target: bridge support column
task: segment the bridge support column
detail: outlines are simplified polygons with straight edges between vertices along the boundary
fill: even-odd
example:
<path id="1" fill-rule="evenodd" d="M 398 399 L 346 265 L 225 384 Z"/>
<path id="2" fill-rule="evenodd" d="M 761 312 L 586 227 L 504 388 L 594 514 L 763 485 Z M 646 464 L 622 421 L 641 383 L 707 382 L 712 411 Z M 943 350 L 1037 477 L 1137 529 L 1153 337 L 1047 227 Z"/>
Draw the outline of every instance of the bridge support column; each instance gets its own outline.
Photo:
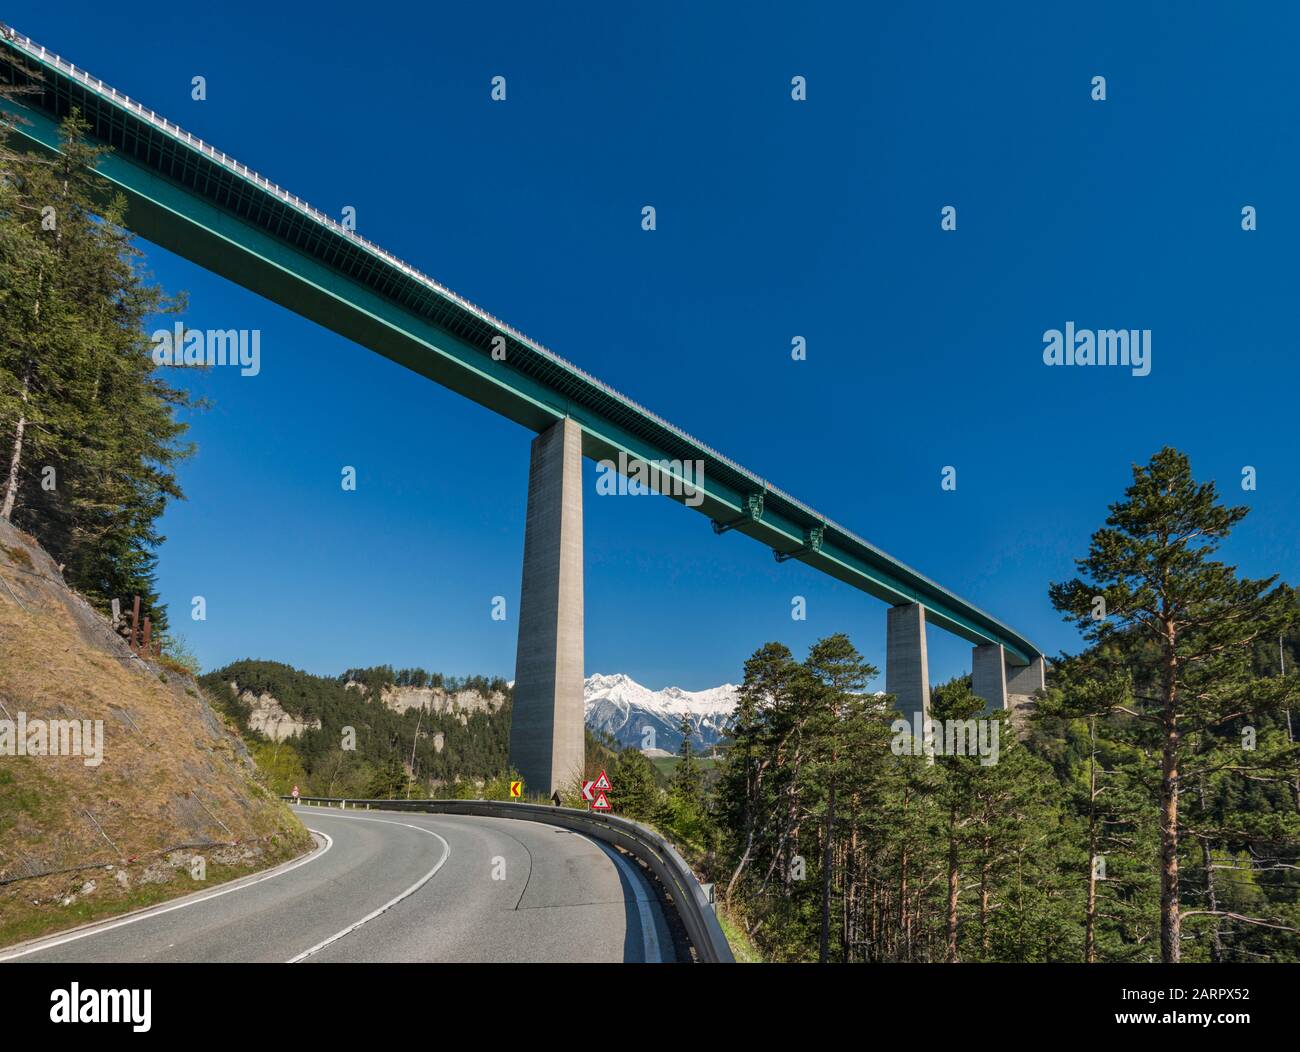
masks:
<path id="1" fill-rule="evenodd" d="M 1014 665 L 1009 662 L 1002 646 L 995 644 L 974 646 L 972 653 L 972 692 L 986 701 L 986 712 L 1002 709 L 1015 709 L 1031 700 L 1036 691 L 1045 688 L 1045 661 L 1040 655 L 1027 665 Z"/>
<path id="2" fill-rule="evenodd" d="M 585 756 L 583 683 L 584 674 L 583 530 L 582 521 L 582 438 L 579 426 L 566 417 L 532 440 L 513 707 L 508 760 L 523 778 L 527 795 L 548 795 L 558 788 L 568 789 L 582 776 Z"/>
<path id="3" fill-rule="evenodd" d="M 926 731 L 930 715 L 930 697 L 924 607 L 916 603 L 890 608 L 887 613 L 886 692 L 893 695 L 902 718 L 908 721 L 915 729 L 919 725 L 929 753 L 930 736 Z"/>
<path id="4" fill-rule="evenodd" d="M 1026 666 L 1007 665 L 1007 683 L 1008 705 L 1013 710 L 1031 701 L 1036 691 L 1045 689 L 1045 658 L 1038 656 Z"/>
<path id="5" fill-rule="evenodd" d="M 1004 649 L 1001 645 L 989 643 L 975 646 L 972 650 L 972 692 L 985 701 L 985 713 L 1006 709 L 1008 700 L 1007 689 L 1007 668 Z"/>

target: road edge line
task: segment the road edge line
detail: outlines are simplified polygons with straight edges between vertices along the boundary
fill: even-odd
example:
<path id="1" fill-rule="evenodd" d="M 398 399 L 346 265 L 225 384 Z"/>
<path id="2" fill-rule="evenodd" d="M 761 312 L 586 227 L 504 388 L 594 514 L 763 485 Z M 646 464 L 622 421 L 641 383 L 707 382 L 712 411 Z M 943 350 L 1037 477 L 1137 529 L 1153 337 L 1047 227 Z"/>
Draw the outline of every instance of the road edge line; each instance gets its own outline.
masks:
<path id="1" fill-rule="evenodd" d="M 334 815 L 335 818 L 343 817 L 355 821 L 369 821 L 401 826 L 431 835 L 442 843 L 444 850 L 442 857 L 427 874 L 415 883 L 395 897 L 358 921 L 324 940 L 316 945 L 288 960 L 286 964 L 294 964 L 302 962 L 321 950 L 340 940 L 387 911 L 423 887 L 442 867 L 450 856 L 451 852 L 450 844 L 439 833 L 412 824 L 354 815 L 350 816 Z"/>
<path id="2" fill-rule="evenodd" d="M 614 846 L 601 844 L 575 830 L 567 830 L 572 834 L 586 841 L 612 859 L 629 882 L 637 906 L 643 937 L 644 963 L 664 963 L 658 930 L 651 905 L 654 901 L 649 895 L 645 883 L 645 877 L 634 869 Z"/>
<path id="3" fill-rule="evenodd" d="M 145 919 L 204 902 L 279 876 L 319 859 L 333 847 L 333 839 L 323 832 L 307 827 L 309 832 L 324 839 L 324 845 L 287 862 L 266 873 L 253 874 L 222 885 L 213 890 L 195 892 L 171 901 L 144 907 L 115 917 L 97 921 L 28 943 L 20 943 L 0 951 L 0 963 L 6 962 L 119 928 Z"/>

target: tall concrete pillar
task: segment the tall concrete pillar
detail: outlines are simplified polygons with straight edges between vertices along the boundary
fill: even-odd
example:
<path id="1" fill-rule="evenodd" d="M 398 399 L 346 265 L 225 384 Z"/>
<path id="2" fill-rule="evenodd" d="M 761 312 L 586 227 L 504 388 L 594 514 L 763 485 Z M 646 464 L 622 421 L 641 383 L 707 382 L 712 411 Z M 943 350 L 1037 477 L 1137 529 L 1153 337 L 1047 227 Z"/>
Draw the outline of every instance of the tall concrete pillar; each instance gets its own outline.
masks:
<path id="1" fill-rule="evenodd" d="M 1031 700 L 1036 691 L 1045 689 L 1045 659 L 1040 656 L 1024 666 L 1007 665 L 1007 684 L 1008 704 L 1013 709 Z"/>
<path id="2" fill-rule="evenodd" d="M 972 693 L 985 700 L 985 713 L 1006 709 L 1008 701 L 1007 672 L 1004 648 L 998 644 L 982 644 L 972 648 Z"/>
<path id="3" fill-rule="evenodd" d="M 886 692 L 896 696 L 896 705 L 903 718 L 914 724 L 914 714 L 920 712 L 922 729 L 930 717 L 930 697 L 924 609 L 919 603 L 890 607 L 887 613 Z"/>
<path id="4" fill-rule="evenodd" d="M 531 452 L 513 710 L 509 743 L 509 762 L 523 777 L 526 794 L 550 795 L 556 788 L 570 788 L 584 771 L 584 635 L 581 429 L 566 417 L 533 440 Z"/>

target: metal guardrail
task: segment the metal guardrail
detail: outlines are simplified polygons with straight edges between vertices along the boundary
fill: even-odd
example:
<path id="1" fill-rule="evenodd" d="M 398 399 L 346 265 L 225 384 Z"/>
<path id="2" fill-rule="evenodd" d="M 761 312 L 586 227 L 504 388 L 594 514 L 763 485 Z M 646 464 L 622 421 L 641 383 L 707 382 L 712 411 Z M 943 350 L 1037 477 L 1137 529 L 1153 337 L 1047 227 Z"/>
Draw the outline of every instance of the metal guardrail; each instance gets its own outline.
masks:
<path id="1" fill-rule="evenodd" d="M 491 817 L 538 822 L 585 833 L 628 852 L 646 864 L 668 892 L 699 960 L 706 963 L 734 963 L 734 957 L 707 895 L 687 863 L 669 842 L 648 827 L 621 817 L 596 814 L 582 810 L 544 805 L 481 800 L 378 800 L 308 797 L 302 795 L 297 802 L 304 805 Z M 292 796 L 283 796 L 283 800 L 292 802 Z"/>

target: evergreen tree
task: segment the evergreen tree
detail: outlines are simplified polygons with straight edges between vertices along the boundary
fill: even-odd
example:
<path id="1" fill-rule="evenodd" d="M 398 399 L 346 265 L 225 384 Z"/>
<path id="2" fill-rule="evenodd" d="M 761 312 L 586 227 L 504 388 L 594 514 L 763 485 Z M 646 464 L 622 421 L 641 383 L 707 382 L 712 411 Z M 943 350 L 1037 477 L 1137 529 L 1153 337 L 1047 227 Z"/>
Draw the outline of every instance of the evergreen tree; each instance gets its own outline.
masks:
<path id="1" fill-rule="evenodd" d="M 409 777 L 403 762 L 396 756 L 387 761 L 375 771 L 367 791 L 368 799 L 398 799 L 406 796 L 409 783 Z"/>
<path id="2" fill-rule="evenodd" d="M 679 754 L 680 759 L 673 774 L 672 791 L 682 802 L 697 810 L 701 801 L 701 788 L 702 778 L 699 766 L 695 759 L 691 741 L 694 731 L 688 716 L 683 715 L 679 727 L 682 738 Z"/>
<path id="3" fill-rule="evenodd" d="M 1249 509 L 1220 505 L 1213 483 L 1195 483 L 1186 455 L 1165 447 L 1145 467 L 1136 467 L 1124 500 L 1112 505 L 1106 525 L 1093 534 L 1088 557 L 1076 563 L 1084 577 L 1051 586 L 1052 603 L 1077 622 L 1085 637 L 1099 645 L 1098 661 L 1119 660 L 1134 673 L 1134 706 L 1120 708 L 1150 729 L 1149 742 L 1161 757 L 1158 784 L 1160 843 L 1160 943 L 1162 960 L 1174 964 L 1182 958 L 1183 910 L 1179 852 L 1188 815 L 1180 807 L 1186 789 L 1226 767 L 1259 778 L 1289 778 L 1294 755 L 1281 749 L 1250 758 L 1225 732 L 1251 712 L 1280 712 L 1291 698 L 1290 684 L 1254 680 L 1251 664 L 1255 648 L 1262 639 L 1276 639 L 1288 619 L 1285 590 L 1272 588 L 1275 579 L 1239 578 L 1234 567 L 1211 558 Z M 1226 912 L 1209 904 L 1196 915 L 1222 917 Z"/>
<path id="4" fill-rule="evenodd" d="M 959 961 L 958 932 L 960 884 L 963 857 L 966 852 L 967 827 L 973 819 L 977 758 L 937 749 L 936 764 L 943 776 L 937 780 L 935 791 L 941 817 L 944 852 L 944 957 L 950 964 Z M 960 679 L 940 687 L 934 692 L 931 702 L 932 717 L 937 723 L 972 720 L 983 711 L 984 701 L 971 692 L 968 681 Z"/>
<path id="5" fill-rule="evenodd" d="M 810 777 L 814 780 L 822 810 L 821 902 L 820 961 L 830 961 L 833 941 L 838 943 L 838 958 L 848 961 L 854 880 L 851 870 L 860 862 L 849 840 L 853 835 L 852 824 L 846 839 L 836 827 L 838 797 L 842 790 L 849 803 L 851 823 L 863 805 L 869 781 L 861 775 L 880 759 L 871 748 L 870 722 L 864 714 L 862 695 L 879 670 L 865 662 L 846 636 L 840 633 L 814 643 L 804 666 L 817 691 L 808 730 L 816 745 L 811 751 Z M 839 923 L 832 934 L 832 912 L 838 912 Z M 836 881 L 837 859 L 840 872 Z M 837 911 L 833 899 L 839 898 Z"/>
<path id="6" fill-rule="evenodd" d="M 53 157 L 0 151 L 0 516 L 33 534 L 61 565 L 70 582 L 97 605 L 138 594 L 157 631 L 166 628 L 166 616 L 154 589 L 154 550 L 163 539 L 154 527 L 168 500 L 182 498 L 175 474 L 176 463 L 192 452 L 176 412 L 194 406 L 188 395 L 157 376 L 144 324 L 151 316 L 180 308 L 142 277 L 139 257 L 121 223 L 125 204 L 94 171 L 104 151 L 82 141 L 87 126 L 74 115 L 62 124 L 59 154 Z"/>
<path id="7" fill-rule="evenodd" d="M 1082 959 L 1086 962 L 1151 960 L 1150 947 L 1158 944 L 1158 887 L 1152 862 L 1159 852 L 1156 814 L 1150 805 L 1148 753 L 1141 746 L 1142 731 L 1122 709 L 1132 705 L 1131 677 L 1125 669 L 1099 681 L 1091 672 L 1093 655 L 1059 661 L 1053 671 L 1054 684 L 1038 702 L 1031 732 L 1031 745 L 1050 760 L 1057 780 L 1064 790 L 1074 846 L 1066 849 L 1059 864 L 1073 881 L 1083 917 Z"/>
<path id="8" fill-rule="evenodd" d="M 656 783 L 654 768 L 649 759 L 635 748 L 620 750 L 610 775 L 615 789 L 614 803 L 618 812 L 632 819 L 643 821 L 651 820 L 658 810 L 660 793 Z"/>

